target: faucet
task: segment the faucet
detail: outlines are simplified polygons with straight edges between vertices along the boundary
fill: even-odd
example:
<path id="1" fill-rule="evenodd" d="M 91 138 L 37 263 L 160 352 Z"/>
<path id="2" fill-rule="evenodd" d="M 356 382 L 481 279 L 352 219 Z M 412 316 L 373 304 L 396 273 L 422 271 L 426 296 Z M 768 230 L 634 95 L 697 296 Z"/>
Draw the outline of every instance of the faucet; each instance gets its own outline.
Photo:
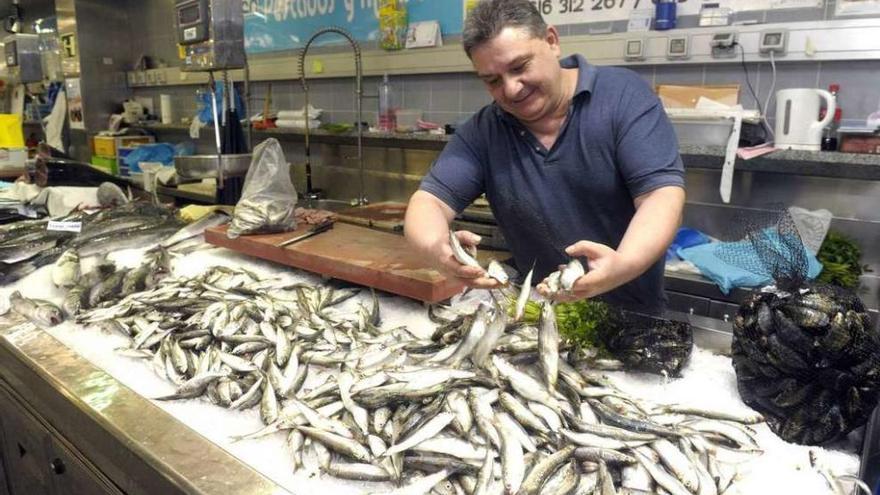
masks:
<path id="1" fill-rule="evenodd" d="M 362 139 L 362 100 L 363 96 L 362 85 L 362 64 L 361 51 L 358 43 L 350 33 L 343 29 L 331 26 L 320 29 L 311 36 L 300 53 L 298 63 L 300 75 L 300 81 L 304 91 L 305 101 L 305 146 L 307 190 L 306 196 L 311 204 L 312 200 L 318 199 L 318 195 L 312 187 L 310 147 L 309 108 L 308 88 L 305 70 L 305 60 L 308 50 L 315 39 L 326 33 L 335 33 L 344 37 L 351 44 L 354 54 L 356 80 L 355 95 L 357 103 L 356 111 L 357 151 L 357 157 L 359 165 L 360 194 L 356 201 L 358 206 L 363 206 L 368 203 L 365 196 L 364 173 L 364 165 Z"/>

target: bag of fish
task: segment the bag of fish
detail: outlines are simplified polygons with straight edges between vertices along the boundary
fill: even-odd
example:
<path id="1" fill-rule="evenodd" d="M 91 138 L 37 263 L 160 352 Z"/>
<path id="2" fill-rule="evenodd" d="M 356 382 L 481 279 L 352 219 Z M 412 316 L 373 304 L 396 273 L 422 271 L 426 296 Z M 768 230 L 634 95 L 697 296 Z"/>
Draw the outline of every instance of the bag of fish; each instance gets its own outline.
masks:
<path id="1" fill-rule="evenodd" d="M 252 161 L 246 176 L 241 198 L 234 208 L 233 218 L 227 233 L 228 238 L 233 239 L 245 234 L 284 232 L 294 230 L 296 226 L 295 210 L 297 201 L 297 193 L 291 181 L 289 166 L 278 139 L 270 138 L 258 145 L 254 150 Z"/>
<path id="2" fill-rule="evenodd" d="M 807 254 L 792 218 L 784 212 L 772 228 L 749 228 L 746 237 L 754 252 L 725 253 L 727 258 L 738 260 L 742 267 L 755 271 L 755 259 L 775 281 L 775 285 L 755 292 L 741 304 L 735 319 L 732 346 L 733 360 L 739 392 L 745 403 L 764 414 L 771 429 L 785 441 L 810 445 L 821 444 L 836 440 L 865 423 L 878 400 L 880 388 L 880 339 L 871 325 L 864 305 L 855 293 L 841 287 L 811 283 L 807 279 Z"/>

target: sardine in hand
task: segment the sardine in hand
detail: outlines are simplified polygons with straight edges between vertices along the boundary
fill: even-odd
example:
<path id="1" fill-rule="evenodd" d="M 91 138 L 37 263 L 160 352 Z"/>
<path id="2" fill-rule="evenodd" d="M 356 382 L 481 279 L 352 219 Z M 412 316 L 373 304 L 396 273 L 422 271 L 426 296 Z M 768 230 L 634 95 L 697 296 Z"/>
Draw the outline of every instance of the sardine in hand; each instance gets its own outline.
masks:
<path id="1" fill-rule="evenodd" d="M 614 249 L 606 245 L 589 241 L 580 241 L 566 248 L 566 252 L 569 256 L 588 260 L 588 269 L 585 274 L 577 278 L 572 285 L 570 291 L 560 290 L 555 293 L 549 288 L 547 278 L 537 286 L 537 291 L 545 297 L 558 301 L 573 301 L 595 297 L 611 290 L 635 278 L 630 274 L 629 263 Z"/>
<path id="2" fill-rule="evenodd" d="M 438 256 L 441 271 L 457 279 L 470 288 L 494 289 L 501 287 L 501 282 L 489 277 L 485 269 L 480 266 L 475 257 L 476 247 L 481 240 L 480 236 L 468 231 L 450 231 L 450 241 L 439 246 L 440 255 Z"/>

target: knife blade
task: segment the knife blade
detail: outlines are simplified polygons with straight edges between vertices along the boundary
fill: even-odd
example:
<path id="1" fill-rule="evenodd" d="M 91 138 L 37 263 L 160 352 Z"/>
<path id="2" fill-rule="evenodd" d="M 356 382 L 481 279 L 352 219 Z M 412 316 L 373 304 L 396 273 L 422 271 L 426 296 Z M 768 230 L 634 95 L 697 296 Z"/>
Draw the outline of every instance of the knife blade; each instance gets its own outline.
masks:
<path id="1" fill-rule="evenodd" d="M 310 228 L 307 232 L 298 235 L 276 244 L 276 247 L 284 247 L 294 243 L 332 229 L 335 222 L 332 220 L 327 220 Z"/>

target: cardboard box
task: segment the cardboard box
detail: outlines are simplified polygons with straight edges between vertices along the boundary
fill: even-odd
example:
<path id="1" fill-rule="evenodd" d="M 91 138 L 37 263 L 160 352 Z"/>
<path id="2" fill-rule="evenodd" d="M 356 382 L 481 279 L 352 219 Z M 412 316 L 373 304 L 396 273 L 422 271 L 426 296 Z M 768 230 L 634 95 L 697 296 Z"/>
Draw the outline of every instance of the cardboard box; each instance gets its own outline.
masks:
<path id="1" fill-rule="evenodd" d="M 117 160 L 114 158 L 109 158 L 95 155 L 91 157 L 91 162 L 92 166 L 112 175 L 117 175 L 118 173 Z"/>
<path id="2" fill-rule="evenodd" d="M 27 149 L 23 148 L 0 148 L 0 170 L 22 170 L 25 168 L 27 159 Z"/>
<path id="3" fill-rule="evenodd" d="M 874 154 L 880 154 L 880 135 L 860 135 L 862 134 L 853 135 L 841 134 L 840 141 L 839 151 L 851 153 Z"/>
<path id="4" fill-rule="evenodd" d="M 153 136 L 94 136 L 93 140 L 94 150 L 94 154 L 100 156 L 108 158 L 118 158 L 118 148 L 130 147 L 135 145 L 153 143 L 155 140 Z"/>
<path id="5" fill-rule="evenodd" d="M 740 87 L 738 84 L 722 85 L 678 85 L 662 84 L 656 86 L 655 90 L 663 103 L 665 108 L 695 108 L 700 97 L 704 97 L 729 106 L 733 106 L 739 104 L 739 95 Z"/>

